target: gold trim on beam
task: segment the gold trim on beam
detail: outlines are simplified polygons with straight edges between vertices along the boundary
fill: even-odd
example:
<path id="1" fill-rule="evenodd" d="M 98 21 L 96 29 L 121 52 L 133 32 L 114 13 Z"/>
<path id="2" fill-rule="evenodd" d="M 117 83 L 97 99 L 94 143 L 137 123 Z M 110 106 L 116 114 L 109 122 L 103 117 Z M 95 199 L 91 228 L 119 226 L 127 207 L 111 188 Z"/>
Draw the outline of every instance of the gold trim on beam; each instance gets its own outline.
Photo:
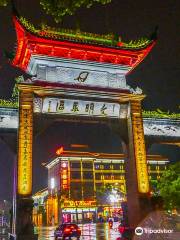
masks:
<path id="1" fill-rule="evenodd" d="M 42 97 L 49 96 L 57 96 L 76 97 L 80 99 L 86 98 L 84 99 L 92 98 L 95 100 L 99 99 L 107 101 L 115 102 L 124 103 L 128 102 L 132 100 L 136 101 L 140 101 L 145 98 L 145 95 L 141 94 L 135 94 L 119 92 L 106 92 L 102 90 L 79 89 L 76 89 L 72 87 L 71 88 L 59 87 L 46 87 L 29 84 L 23 83 L 21 83 L 17 85 L 19 90 L 25 91 L 32 92 L 38 96 Z"/>

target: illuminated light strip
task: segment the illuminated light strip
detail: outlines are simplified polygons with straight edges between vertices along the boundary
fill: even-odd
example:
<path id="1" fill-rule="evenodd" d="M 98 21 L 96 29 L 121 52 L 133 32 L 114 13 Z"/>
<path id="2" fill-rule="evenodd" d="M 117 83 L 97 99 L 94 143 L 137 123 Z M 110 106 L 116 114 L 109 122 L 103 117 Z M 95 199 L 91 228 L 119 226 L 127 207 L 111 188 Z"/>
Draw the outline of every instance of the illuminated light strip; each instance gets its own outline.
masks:
<path id="1" fill-rule="evenodd" d="M 164 165 L 170 162 L 168 160 L 166 161 L 160 160 L 162 161 L 153 160 L 155 161 L 151 160 L 146 161 L 149 163 L 147 164 L 157 164 L 159 165 L 163 164 L 161 165 L 165 164 Z"/>
<path id="2" fill-rule="evenodd" d="M 99 159 L 94 161 L 95 163 L 98 162 L 102 163 L 100 162 L 107 163 L 118 163 L 116 162 L 120 163 L 124 163 L 124 160 L 115 159 L 107 160 L 103 159 Z"/>
<path id="3" fill-rule="evenodd" d="M 71 144 L 70 146 L 73 148 L 89 148 L 89 146 L 88 145 L 78 144 Z"/>

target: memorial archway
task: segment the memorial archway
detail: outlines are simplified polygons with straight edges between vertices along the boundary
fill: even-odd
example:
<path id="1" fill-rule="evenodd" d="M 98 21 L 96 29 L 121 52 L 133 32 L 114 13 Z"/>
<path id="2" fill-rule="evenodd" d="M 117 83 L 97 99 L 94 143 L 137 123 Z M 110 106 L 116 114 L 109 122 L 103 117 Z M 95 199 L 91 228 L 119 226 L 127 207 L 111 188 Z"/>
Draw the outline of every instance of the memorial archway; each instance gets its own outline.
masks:
<path id="1" fill-rule="evenodd" d="M 55 110 L 61 106 L 62 102 L 66 103 L 66 100 L 71 102 L 70 108 L 81 106 L 85 102 L 86 106 L 92 103 L 95 105 L 101 104 L 101 106 L 108 106 L 109 102 L 102 102 L 90 100 L 78 99 L 74 100 L 65 98 L 58 94 L 57 89 L 45 88 L 41 86 L 37 86 L 24 84 L 19 84 L 20 98 L 21 107 L 20 105 L 19 147 L 19 155 L 21 158 L 17 160 L 19 165 L 18 170 L 18 190 L 19 196 L 26 194 L 30 196 L 32 189 L 32 158 L 33 118 L 33 114 L 51 114 L 49 115 L 58 114 Z M 136 168 L 140 167 L 135 162 L 133 163 L 132 159 L 135 158 L 134 151 L 135 150 L 139 157 L 137 160 L 146 159 L 145 146 L 143 142 L 144 137 L 140 104 L 141 99 L 136 98 L 132 100 L 130 98 L 126 103 L 125 101 L 119 102 L 119 94 L 113 104 L 116 107 L 121 106 L 123 110 L 123 115 L 122 119 L 120 118 L 111 119 L 111 124 L 114 126 L 119 124 L 123 126 L 123 122 L 126 122 L 127 126 L 123 132 L 126 133 L 126 138 L 128 142 L 127 155 L 131 161 L 127 161 L 128 167 L 127 188 L 127 193 L 132 194 L 133 192 L 133 205 L 136 206 L 133 212 L 134 216 L 135 217 L 129 216 L 130 220 L 128 221 L 132 224 L 131 220 L 137 219 L 137 217 L 141 218 L 140 214 L 139 193 L 134 189 L 138 189 L 144 194 L 148 193 L 149 190 L 148 185 L 148 179 L 146 161 L 141 165 L 141 172 L 138 174 L 144 174 L 136 178 Z M 109 121 L 107 116 L 97 116 L 93 117 L 78 115 L 76 110 L 76 114 L 72 114 L 69 116 L 63 113 L 59 112 L 59 117 L 62 119 L 68 119 L 72 121 L 99 122 L 103 121 L 104 122 Z M 132 136 L 136 137 L 136 141 L 130 137 Z M 51 92 L 52 97 L 49 97 L 49 92 Z M 20 202 L 24 199 L 20 197 Z M 68 91 L 66 88 L 65 95 Z M 132 94 L 131 98 L 135 98 Z M 135 198 L 138 201 L 135 203 Z M 30 93 L 30 89 L 33 91 Z M 135 187 L 136 183 L 138 186 Z"/>
<path id="2" fill-rule="evenodd" d="M 28 238 L 23 233 L 25 226 L 30 226 L 31 222 L 31 210 L 32 202 L 31 198 L 32 190 L 32 161 L 33 119 L 35 115 L 44 115 L 57 116 L 62 119 L 90 121 L 91 122 L 104 121 L 119 124 L 126 122 L 125 133 L 127 148 L 127 180 L 128 210 L 129 224 L 134 227 L 140 221 L 142 213 L 140 200 L 141 196 L 148 198 L 149 186 L 143 125 L 141 107 L 141 102 L 145 96 L 142 93 L 140 89 L 134 90 L 129 87 L 126 83 L 125 75 L 138 65 L 145 57 L 149 52 L 155 43 L 154 39 L 148 39 L 137 44 L 128 44 L 115 40 L 113 36 L 105 35 L 106 36 L 87 34 L 77 35 L 76 32 L 72 33 L 66 32 L 55 33 L 38 30 L 28 24 L 24 18 L 14 16 L 14 21 L 16 29 L 18 43 L 13 64 L 32 75 L 32 78 L 18 84 L 19 94 L 19 118 L 18 141 L 18 183 L 17 192 L 18 196 L 17 203 L 17 232 L 19 239 Z M 32 235 L 32 231 L 30 227 L 27 235 Z"/>

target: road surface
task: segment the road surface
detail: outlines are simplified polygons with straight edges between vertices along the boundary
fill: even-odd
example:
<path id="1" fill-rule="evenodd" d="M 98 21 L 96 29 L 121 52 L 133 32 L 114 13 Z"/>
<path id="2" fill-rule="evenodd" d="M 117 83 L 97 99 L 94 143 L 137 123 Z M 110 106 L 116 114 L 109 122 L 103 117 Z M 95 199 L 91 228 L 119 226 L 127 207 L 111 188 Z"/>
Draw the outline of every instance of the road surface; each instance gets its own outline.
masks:
<path id="1" fill-rule="evenodd" d="M 107 223 L 102 224 L 102 223 L 95 224 L 91 223 L 89 224 L 79 224 L 79 226 L 81 229 L 82 233 L 81 240 L 118 240 L 120 239 L 120 235 L 118 231 L 117 230 L 118 223 L 114 223 L 113 229 L 109 229 L 109 227 Z M 54 227 L 43 227 L 41 228 L 37 228 L 37 231 L 39 235 L 39 240 L 54 240 Z"/>

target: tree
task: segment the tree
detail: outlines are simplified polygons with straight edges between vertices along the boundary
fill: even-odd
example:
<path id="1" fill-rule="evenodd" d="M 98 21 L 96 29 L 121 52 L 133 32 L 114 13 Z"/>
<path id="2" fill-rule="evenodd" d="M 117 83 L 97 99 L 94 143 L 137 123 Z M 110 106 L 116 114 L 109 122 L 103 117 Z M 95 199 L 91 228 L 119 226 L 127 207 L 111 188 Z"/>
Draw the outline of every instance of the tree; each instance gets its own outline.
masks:
<path id="1" fill-rule="evenodd" d="M 0 0 L 0 6 L 7 6 L 8 2 L 8 0 Z"/>
<path id="2" fill-rule="evenodd" d="M 180 167 L 180 162 L 177 162 L 177 163 L 170 165 L 167 170 L 164 171 L 157 186 L 158 190 L 159 188 L 159 193 L 162 197 L 164 201 L 164 204 L 167 209 L 175 209 L 179 210 L 180 208 Z"/>
<path id="3" fill-rule="evenodd" d="M 48 15 L 52 15 L 55 21 L 58 22 L 62 21 L 62 18 L 67 15 L 73 15 L 80 7 L 84 7 L 89 8 L 96 3 L 105 4 L 109 3 L 113 0 L 39 0 L 42 7 Z M 6 6 L 10 0 L 0 0 L 0 6 Z M 12 0 L 12 2 L 16 2 L 14 1 Z"/>
<path id="4" fill-rule="evenodd" d="M 150 185 L 151 191 L 152 196 L 159 196 L 158 182 L 160 181 L 156 180 L 153 179 L 149 181 Z"/>
<path id="5" fill-rule="evenodd" d="M 73 15 L 80 7 L 84 7 L 89 8 L 95 3 L 106 4 L 111 2 L 111 0 L 52 0 L 40 0 L 40 3 L 45 11 L 46 11 L 46 13 L 53 16 L 56 22 L 57 22 L 61 21 L 64 16 L 69 15 Z"/>

